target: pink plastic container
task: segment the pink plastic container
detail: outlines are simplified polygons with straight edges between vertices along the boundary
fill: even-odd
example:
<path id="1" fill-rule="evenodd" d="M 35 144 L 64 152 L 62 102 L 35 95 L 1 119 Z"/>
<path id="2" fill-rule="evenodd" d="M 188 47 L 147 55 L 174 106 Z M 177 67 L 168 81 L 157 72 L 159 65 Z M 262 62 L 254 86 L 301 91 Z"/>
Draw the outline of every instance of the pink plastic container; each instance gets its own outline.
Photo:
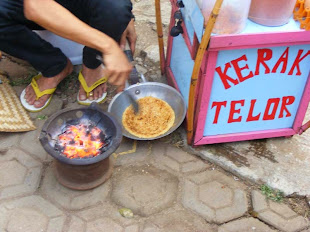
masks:
<path id="1" fill-rule="evenodd" d="M 293 13 L 294 8 L 296 1 L 297 0 L 252 0 L 252 1 L 249 14 L 249 19 L 259 24 L 261 24 L 267 26 L 280 26 L 286 24 L 289 20 Z"/>
<path id="2" fill-rule="evenodd" d="M 234 34 L 239 33 L 245 28 L 251 2 L 251 0 L 224 0 L 219 14 L 216 21 L 214 28 L 212 32 L 216 34 Z M 207 23 L 215 3 L 215 0 L 203 0 L 202 5 L 202 12 L 204 16 L 205 20 L 205 26 Z"/>

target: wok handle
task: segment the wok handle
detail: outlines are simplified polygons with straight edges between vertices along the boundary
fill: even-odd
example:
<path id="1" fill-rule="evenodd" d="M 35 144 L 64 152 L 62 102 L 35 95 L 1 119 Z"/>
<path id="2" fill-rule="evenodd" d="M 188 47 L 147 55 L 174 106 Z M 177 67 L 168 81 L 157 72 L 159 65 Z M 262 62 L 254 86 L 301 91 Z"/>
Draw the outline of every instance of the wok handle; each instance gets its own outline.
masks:
<path id="1" fill-rule="evenodd" d="M 139 74 L 135 66 L 134 66 L 131 72 L 128 80 L 130 84 L 135 84 L 139 82 L 140 80 Z M 128 40 L 126 40 L 126 44 L 125 47 L 124 52 L 130 62 L 133 63 L 134 60 L 132 52 L 130 48 Z"/>
<path id="2" fill-rule="evenodd" d="M 143 83 L 147 82 L 147 81 L 144 75 L 141 73 L 140 79 L 141 77 L 141 82 Z"/>
<path id="3" fill-rule="evenodd" d="M 133 62 L 134 60 L 132 52 L 130 48 L 128 40 L 127 39 L 124 51 L 126 55 L 130 62 Z"/>
<path id="4" fill-rule="evenodd" d="M 137 67 L 133 67 L 133 69 L 130 75 L 129 79 L 130 83 L 132 84 L 136 84 L 136 83 L 140 82 L 140 79 L 142 83 L 147 82 L 146 79 L 142 73 L 138 73 L 138 72 L 136 68 Z M 132 52 L 130 48 L 128 40 L 127 39 L 124 51 L 126 55 L 130 62 L 133 62 L 134 60 Z M 129 82 L 127 81 L 126 80 L 125 87 L 126 88 L 130 87 L 129 86 Z M 139 77 L 140 75 L 140 78 Z"/>

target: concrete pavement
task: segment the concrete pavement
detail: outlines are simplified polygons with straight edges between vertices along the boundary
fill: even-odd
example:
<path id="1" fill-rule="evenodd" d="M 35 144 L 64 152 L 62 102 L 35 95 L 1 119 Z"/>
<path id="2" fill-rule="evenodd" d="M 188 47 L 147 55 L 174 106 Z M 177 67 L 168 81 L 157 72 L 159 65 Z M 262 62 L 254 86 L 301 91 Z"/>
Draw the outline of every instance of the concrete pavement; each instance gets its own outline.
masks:
<path id="1" fill-rule="evenodd" d="M 41 231 L 58 232 L 99 232 L 103 231 L 148 232 L 195 231 L 200 232 L 223 231 L 301 231 L 309 228 L 309 221 L 305 215 L 301 215 L 292 210 L 291 205 L 283 203 L 276 203 L 268 200 L 255 185 L 239 179 L 220 168 L 171 144 L 169 138 L 158 141 L 147 142 L 135 141 L 124 138 L 120 147 L 112 156 L 115 164 L 112 177 L 102 185 L 92 190 L 82 191 L 71 190 L 59 184 L 55 177 L 53 169 L 53 161 L 47 153 L 41 148 L 37 136 L 44 121 L 36 119 L 37 131 L 33 132 L 9 134 L 0 133 L 0 142 L 1 151 L 0 160 L 0 231 L 14 232 L 18 231 L 37 232 Z M 130 208 L 134 214 L 133 218 L 125 218 L 118 211 L 122 208 Z M 56 100 L 50 107 L 57 107 Z"/>

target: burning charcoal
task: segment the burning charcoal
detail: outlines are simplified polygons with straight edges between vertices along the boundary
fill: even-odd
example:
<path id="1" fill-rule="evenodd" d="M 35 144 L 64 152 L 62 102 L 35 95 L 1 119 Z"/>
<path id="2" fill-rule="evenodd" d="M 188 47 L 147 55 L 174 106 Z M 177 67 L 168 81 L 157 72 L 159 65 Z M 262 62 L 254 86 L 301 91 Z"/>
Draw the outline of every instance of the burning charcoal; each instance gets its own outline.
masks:
<path id="1" fill-rule="evenodd" d="M 93 135 L 92 133 L 90 136 L 91 141 L 95 141 L 99 138 L 98 137 Z"/>
<path id="2" fill-rule="evenodd" d="M 60 150 L 63 155 L 71 159 L 82 158 L 91 158 L 101 154 L 101 146 L 105 145 L 105 141 L 101 139 L 99 135 L 103 132 L 98 128 L 90 124 L 79 124 L 77 125 L 68 125 L 63 133 L 58 136 L 57 145 L 57 149 Z"/>
<path id="3" fill-rule="evenodd" d="M 94 126 L 92 123 L 90 123 L 89 128 L 89 130 L 93 130 L 91 129 L 95 128 L 95 124 Z"/>

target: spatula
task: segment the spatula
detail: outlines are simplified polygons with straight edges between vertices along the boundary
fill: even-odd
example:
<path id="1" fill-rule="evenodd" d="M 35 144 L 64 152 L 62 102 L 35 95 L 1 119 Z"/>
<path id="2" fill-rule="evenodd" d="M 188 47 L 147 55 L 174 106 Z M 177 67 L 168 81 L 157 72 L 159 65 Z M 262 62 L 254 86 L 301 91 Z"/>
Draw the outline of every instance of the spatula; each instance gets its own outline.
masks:
<path id="1" fill-rule="evenodd" d="M 128 82 L 129 81 L 131 85 L 134 84 L 138 83 L 140 78 L 139 79 L 139 74 L 135 66 L 134 66 L 130 74 L 129 79 L 127 82 L 126 80 L 126 86 L 124 92 L 127 96 L 134 109 L 135 114 L 137 114 L 139 111 L 139 105 L 133 96 L 128 90 L 129 84 Z M 126 41 L 125 51 L 124 49 L 124 51 L 126 55 L 130 62 L 132 62 L 134 61 L 132 52 L 129 45 L 128 41 Z"/>
<path id="2" fill-rule="evenodd" d="M 126 89 L 123 91 L 127 96 L 129 101 L 133 107 L 134 111 L 135 114 L 139 113 L 139 105 L 138 103 L 134 98 L 130 92 Z"/>

